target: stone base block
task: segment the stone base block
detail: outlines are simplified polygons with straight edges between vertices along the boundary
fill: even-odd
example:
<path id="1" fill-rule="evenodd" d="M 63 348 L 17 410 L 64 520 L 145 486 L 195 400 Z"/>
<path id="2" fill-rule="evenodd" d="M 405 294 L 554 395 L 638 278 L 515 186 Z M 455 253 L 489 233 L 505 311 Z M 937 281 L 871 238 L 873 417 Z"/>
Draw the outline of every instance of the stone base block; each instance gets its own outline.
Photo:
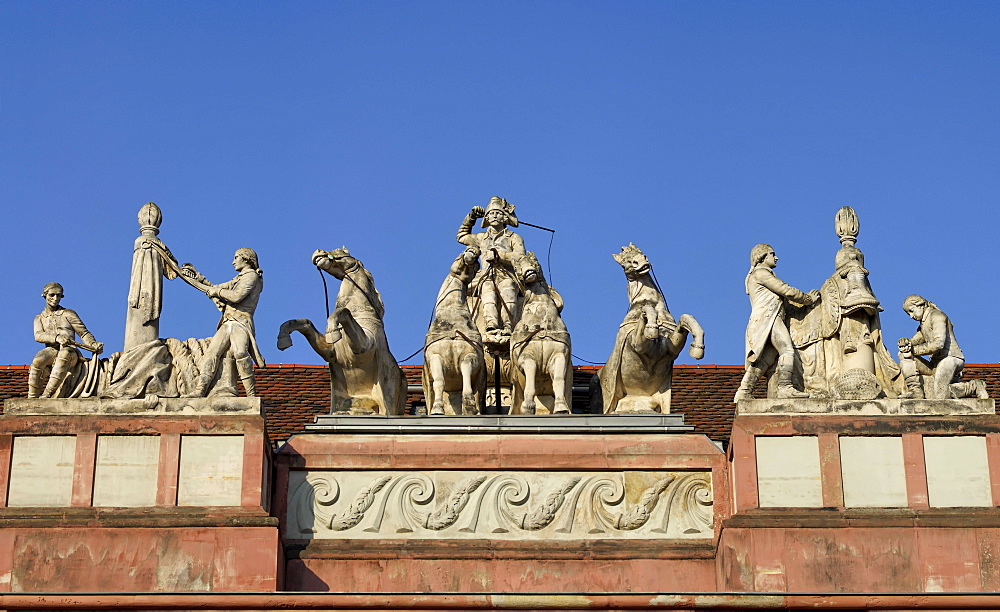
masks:
<path id="1" fill-rule="evenodd" d="M 233 415 L 262 415 L 261 398 L 233 397 L 186 398 L 164 398 L 153 396 L 141 399 L 63 398 L 11 398 L 4 401 L 4 415 L 117 415 L 144 416 L 167 415 L 173 416 L 218 414 Z"/>
<path id="2" fill-rule="evenodd" d="M 66 525 L 59 527 L 4 527 L 0 533 L 0 591 L 25 592 L 70 592 L 217 591 L 274 591 L 280 587 L 278 561 L 280 557 L 277 530 L 272 526 L 185 527 L 145 526 L 164 522 L 146 517 L 133 517 L 132 521 L 118 516 L 118 520 L 133 524 L 128 530 L 117 527 L 96 528 L 80 525 Z M 255 522 L 262 525 L 267 517 L 256 517 Z M 49 523 L 58 524 L 66 521 L 56 518 Z M 10 523 L 10 518 L 0 517 L 2 523 Z"/>
<path id="3" fill-rule="evenodd" d="M 817 399 L 783 399 L 769 398 L 744 400 L 738 401 L 736 415 L 780 414 L 817 415 L 863 415 L 868 416 L 891 415 L 947 416 L 956 415 L 996 415 L 994 399 L 959 399 L 937 400 L 915 399 L 904 400 L 898 399 L 863 400 Z"/>
<path id="4" fill-rule="evenodd" d="M 563 417 L 537 417 L 552 426 L 538 426 L 533 418 L 509 417 L 536 426 L 535 432 L 505 433 L 487 418 L 478 428 L 461 430 L 452 423 L 451 433 L 406 434 L 375 426 L 369 433 L 311 433 L 293 437 L 278 453 L 277 507 L 284 509 L 281 517 L 288 590 L 336 590 L 350 592 L 482 592 L 535 592 L 710 591 L 715 589 L 714 553 L 721 521 L 729 512 L 726 460 L 721 451 L 704 436 L 691 434 L 607 433 L 605 427 L 622 425 L 631 418 L 604 418 L 589 431 L 587 421 L 566 419 L 574 434 L 556 427 Z M 439 426 L 445 426 L 460 417 L 445 417 Z"/>

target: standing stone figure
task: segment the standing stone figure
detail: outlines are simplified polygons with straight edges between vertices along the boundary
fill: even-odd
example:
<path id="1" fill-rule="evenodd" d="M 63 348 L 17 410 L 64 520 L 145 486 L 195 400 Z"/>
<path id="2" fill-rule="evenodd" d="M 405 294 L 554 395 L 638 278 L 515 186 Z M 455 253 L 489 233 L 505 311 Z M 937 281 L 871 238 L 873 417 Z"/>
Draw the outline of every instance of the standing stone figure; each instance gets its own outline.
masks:
<path id="1" fill-rule="evenodd" d="M 216 376 L 220 359 L 230 356 L 235 360 L 236 367 L 248 397 L 256 396 L 255 380 L 253 363 L 263 367 L 265 363 L 256 343 L 253 317 L 263 286 L 262 272 L 259 268 L 257 255 L 252 249 L 244 247 L 236 250 L 232 264 L 238 273 L 232 280 L 221 284 L 212 284 L 189 264 L 185 264 L 180 270 L 194 286 L 213 299 L 222 312 L 218 327 L 200 364 L 198 382 L 190 396 L 205 397 Z"/>
<path id="2" fill-rule="evenodd" d="M 42 295 L 45 299 L 46 305 L 42 312 L 34 318 L 34 336 L 36 341 L 46 345 L 35 356 L 29 369 L 28 390 L 28 398 L 67 396 L 71 390 L 64 385 L 82 358 L 77 346 L 95 352 L 95 357 L 103 350 L 103 343 L 98 343 L 83 323 L 75 311 L 60 306 L 60 302 L 64 295 L 63 288 L 59 283 L 52 282 L 45 285 Z M 81 341 L 75 341 L 78 334 Z"/>
<path id="3" fill-rule="evenodd" d="M 134 347 L 159 339 L 159 322 L 162 306 L 162 295 L 163 277 L 170 279 L 176 278 L 177 261 L 162 241 L 157 238 L 162 217 L 161 211 L 155 203 L 149 202 L 141 207 L 138 216 L 140 235 L 135 241 L 128 298 L 128 306 L 123 351 L 127 352 Z M 166 264 L 168 259 L 172 265 Z"/>
<path id="4" fill-rule="evenodd" d="M 952 322 L 935 304 L 918 295 L 910 295 L 904 299 L 902 307 L 911 318 L 919 322 L 916 334 L 911 338 L 902 338 L 898 341 L 900 366 L 904 375 L 907 391 L 899 396 L 903 399 L 942 399 L 976 397 L 982 399 L 988 398 L 984 381 L 977 379 L 964 382 L 960 381 L 965 360 L 954 334 Z M 921 375 L 932 377 L 929 389 L 925 389 Z"/>
<path id="5" fill-rule="evenodd" d="M 481 299 L 482 315 L 485 321 L 486 334 L 500 332 L 509 335 L 518 317 L 517 302 L 519 287 L 514 274 L 513 264 L 515 260 L 525 255 L 524 241 L 520 236 L 509 230 L 508 226 L 517 227 L 518 221 L 513 208 L 505 199 L 494 196 L 486 208 L 475 206 L 465 217 L 457 233 L 457 239 L 461 244 L 478 247 L 481 253 L 482 268 L 473 281 L 469 289 Z M 472 233 L 475 220 L 483 218 L 482 227 L 487 228 L 485 232 Z"/>
<path id="6" fill-rule="evenodd" d="M 752 248 L 750 256 L 751 267 L 745 282 L 751 305 L 751 313 L 746 332 L 746 371 L 734 400 L 749 399 L 754 385 L 759 377 L 775 367 L 777 377 L 777 398 L 803 398 L 809 395 L 796 389 L 793 384 L 793 375 L 795 360 L 795 351 L 786 321 L 785 308 L 787 299 L 807 306 L 818 300 L 819 292 L 815 290 L 805 293 L 784 283 L 775 276 L 773 269 L 777 264 L 778 259 L 772 247 L 767 244 L 758 244 Z"/>

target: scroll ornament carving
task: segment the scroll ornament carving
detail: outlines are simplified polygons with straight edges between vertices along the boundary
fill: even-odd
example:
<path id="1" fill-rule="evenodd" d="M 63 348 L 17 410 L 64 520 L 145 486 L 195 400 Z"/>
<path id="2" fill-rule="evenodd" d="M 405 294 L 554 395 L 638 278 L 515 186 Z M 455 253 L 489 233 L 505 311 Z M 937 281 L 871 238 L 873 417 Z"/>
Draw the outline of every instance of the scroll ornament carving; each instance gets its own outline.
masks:
<path id="1" fill-rule="evenodd" d="M 559 473 L 540 476 L 517 473 L 477 473 L 437 478 L 435 473 L 370 473 L 312 472 L 292 483 L 288 536 L 294 538 L 376 538 L 381 537 L 538 538 L 620 537 L 627 533 L 635 537 L 704 538 L 712 536 L 712 480 L 707 472 L 645 473 L 638 477 L 622 473 Z M 356 491 L 349 500 L 341 491 Z"/>

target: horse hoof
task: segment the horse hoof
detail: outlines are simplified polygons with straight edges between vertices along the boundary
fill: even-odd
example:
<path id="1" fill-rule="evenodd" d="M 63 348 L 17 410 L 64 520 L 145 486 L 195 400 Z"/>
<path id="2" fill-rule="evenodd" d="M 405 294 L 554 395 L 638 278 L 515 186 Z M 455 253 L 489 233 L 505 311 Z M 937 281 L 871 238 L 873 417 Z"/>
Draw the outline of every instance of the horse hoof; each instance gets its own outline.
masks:
<path id="1" fill-rule="evenodd" d="M 279 335 L 277 339 L 277 346 L 278 350 L 284 350 L 292 346 L 292 341 L 289 335 Z"/>
<path id="2" fill-rule="evenodd" d="M 433 415 L 444 415 L 445 413 L 444 409 L 443 404 L 437 404 L 433 405 L 430 414 Z"/>
<path id="3" fill-rule="evenodd" d="M 570 414 L 570 411 L 567 405 L 563 402 L 558 402 L 554 405 L 553 414 Z"/>

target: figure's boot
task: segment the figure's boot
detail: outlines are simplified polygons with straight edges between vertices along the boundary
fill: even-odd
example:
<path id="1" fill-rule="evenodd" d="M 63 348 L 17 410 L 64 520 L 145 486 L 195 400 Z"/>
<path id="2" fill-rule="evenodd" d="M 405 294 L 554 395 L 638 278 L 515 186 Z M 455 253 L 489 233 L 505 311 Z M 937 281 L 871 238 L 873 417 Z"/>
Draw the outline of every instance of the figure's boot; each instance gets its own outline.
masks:
<path id="1" fill-rule="evenodd" d="M 190 398 L 206 397 L 215 375 L 217 367 L 217 360 L 210 357 L 204 360 L 201 365 L 195 388 L 185 396 Z"/>
<path id="2" fill-rule="evenodd" d="M 974 379 L 968 381 L 953 383 L 950 386 L 952 397 L 957 398 L 967 398 L 988 399 L 985 381 L 978 379 Z"/>
<path id="3" fill-rule="evenodd" d="M 255 377 L 253 367 L 252 359 L 248 356 L 244 356 L 235 360 L 236 366 L 247 397 L 256 397 Z"/>
<path id="4" fill-rule="evenodd" d="M 797 390 L 793 384 L 793 370 L 794 358 L 781 357 L 778 361 L 777 370 L 778 381 L 776 394 L 778 398 L 786 399 L 797 398 L 808 398 L 809 394 L 805 392 Z"/>
<path id="5" fill-rule="evenodd" d="M 905 377 L 905 382 L 907 390 L 899 395 L 900 399 L 925 399 L 920 374 L 915 374 Z"/>
<path id="6" fill-rule="evenodd" d="M 46 398 L 55 397 L 60 391 L 63 383 L 70 373 L 70 357 L 62 351 L 60 351 L 53 363 L 52 370 L 49 378 L 41 397 Z"/>
<path id="7" fill-rule="evenodd" d="M 752 390 L 757 381 L 762 374 L 762 370 L 756 366 L 748 365 L 742 380 L 733 400 L 734 403 L 738 403 L 740 400 L 752 398 Z"/>
<path id="8" fill-rule="evenodd" d="M 40 368 L 33 367 L 29 370 L 28 385 L 28 391 L 27 398 L 36 398 L 40 397 L 43 387 L 40 378 Z"/>

